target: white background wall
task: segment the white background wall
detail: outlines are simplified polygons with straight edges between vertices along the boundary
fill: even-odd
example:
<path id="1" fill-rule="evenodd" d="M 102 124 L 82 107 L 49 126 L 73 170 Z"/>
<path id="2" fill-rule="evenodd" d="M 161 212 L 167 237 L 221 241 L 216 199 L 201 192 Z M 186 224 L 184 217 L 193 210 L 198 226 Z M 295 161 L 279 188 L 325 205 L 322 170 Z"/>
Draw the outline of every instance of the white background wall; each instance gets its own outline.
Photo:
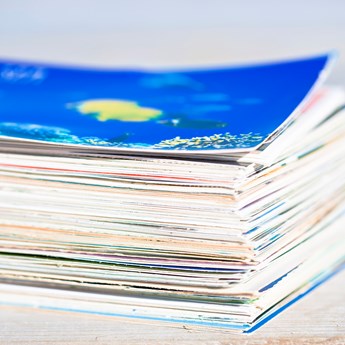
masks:
<path id="1" fill-rule="evenodd" d="M 203 65 L 207 64 L 239 62 L 305 55 L 336 49 L 342 54 L 336 70 L 330 80 L 337 83 L 345 83 L 345 0 L 289 0 L 285 1 L 273 0 L 244 0 L 240 1 L 224 0 L 91 0 L 0 0 L 0 57 L 8 57 L 34 60 L 109 66 L 130 65 L 150 66 Z"/>

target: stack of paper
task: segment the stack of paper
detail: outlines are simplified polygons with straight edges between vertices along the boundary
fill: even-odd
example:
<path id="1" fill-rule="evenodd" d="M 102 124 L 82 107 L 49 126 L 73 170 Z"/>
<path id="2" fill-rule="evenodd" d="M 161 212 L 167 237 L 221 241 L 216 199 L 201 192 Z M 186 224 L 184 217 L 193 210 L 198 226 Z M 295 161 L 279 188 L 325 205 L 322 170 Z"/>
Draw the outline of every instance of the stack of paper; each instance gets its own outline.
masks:
<path id="1" fill-rule="evenodd" d="M 252 331 L 280 310 L 339 270 L 345 258 L 344 224 L 345 170 L 345 92 L 340 88 L 320 87 L 335 57 L 326 55 L 305 59 L 258 65 L 199 70 L 142 71 L 77 69 L 4 61 L 0 66 L 0 303 L 30 305 L 55 309 L 81 311 L 134 318 L 226 327 L 238 331 Z"/>

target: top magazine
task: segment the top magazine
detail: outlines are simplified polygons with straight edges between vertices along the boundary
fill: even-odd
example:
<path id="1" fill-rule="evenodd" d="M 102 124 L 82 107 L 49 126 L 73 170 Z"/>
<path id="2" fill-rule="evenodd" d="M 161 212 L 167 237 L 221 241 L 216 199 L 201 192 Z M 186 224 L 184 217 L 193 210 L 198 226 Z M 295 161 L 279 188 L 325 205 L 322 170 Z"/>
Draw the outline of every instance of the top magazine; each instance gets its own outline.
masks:
<path id="1" fill-rule="evenodd" d="M 99 147 L 135 151 L 195 151 L 225 150 L 230 153 L 236 151 L 247 151 L 269 142 L 269 138 L 291 122 L 325 74 L 334 58 L 333 54 L 302 59 L 253 65 L 191 70 L 118 70 L 75 68 L 23 62 L 0 61 L 0 138 L 5 139 L 13 138 L 39 142 Z"/>

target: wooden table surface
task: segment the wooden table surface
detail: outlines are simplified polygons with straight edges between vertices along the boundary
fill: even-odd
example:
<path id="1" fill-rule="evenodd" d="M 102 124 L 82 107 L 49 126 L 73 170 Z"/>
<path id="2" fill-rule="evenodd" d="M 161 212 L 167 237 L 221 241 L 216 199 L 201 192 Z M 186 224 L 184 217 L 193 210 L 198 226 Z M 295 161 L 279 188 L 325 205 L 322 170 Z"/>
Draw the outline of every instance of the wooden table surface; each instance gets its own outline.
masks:
<path id="1" fill-rule="evenodd" d="M 278 2 L 274 0 L 249 1 L 215 0 L 210 1 L 190 0 L 97 0 L 52 1 L 40 0 L 0 0 L 0 57 L 91 65 L 114 66 L 164 66 L 222 64 L 307 55 L 337 49 L 343 56 L 331 77 L 331 82 L 345 85 L 345 0 L 313 0 Z M 342 272 L 282 313 L 252 335 L 234 336 L 225 332 L 207 329 L 196 331 L 187 327 L 176 327 L 137 323 L 105 317 L 47 311 L 27 308 L 0 307 L 0 344 L 124 344 L 208 344 L 216 345 L 237 344 L 345 344 L 345 272 Z"/>

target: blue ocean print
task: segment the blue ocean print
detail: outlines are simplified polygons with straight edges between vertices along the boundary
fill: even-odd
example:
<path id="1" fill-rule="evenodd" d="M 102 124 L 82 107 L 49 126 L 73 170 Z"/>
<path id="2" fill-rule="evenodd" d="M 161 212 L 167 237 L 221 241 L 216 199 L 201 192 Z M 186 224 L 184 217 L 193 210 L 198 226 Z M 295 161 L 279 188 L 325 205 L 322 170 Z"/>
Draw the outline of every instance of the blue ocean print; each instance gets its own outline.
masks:
<path id="1" fill-rule="evenodd" d="M 282 124 L 307 95 L 333 55 L 322 55 L 316 57 L 258 65 L 194 70 L 179 70 L 161 71 L 89 69 L 53 66 L 41 64 L 7 61 L 0 62 L 0 136 L 12 137 L 59 143 L 120 148 L 171 150 L 196 150 L 243 149 L 255 147 Z"/>

